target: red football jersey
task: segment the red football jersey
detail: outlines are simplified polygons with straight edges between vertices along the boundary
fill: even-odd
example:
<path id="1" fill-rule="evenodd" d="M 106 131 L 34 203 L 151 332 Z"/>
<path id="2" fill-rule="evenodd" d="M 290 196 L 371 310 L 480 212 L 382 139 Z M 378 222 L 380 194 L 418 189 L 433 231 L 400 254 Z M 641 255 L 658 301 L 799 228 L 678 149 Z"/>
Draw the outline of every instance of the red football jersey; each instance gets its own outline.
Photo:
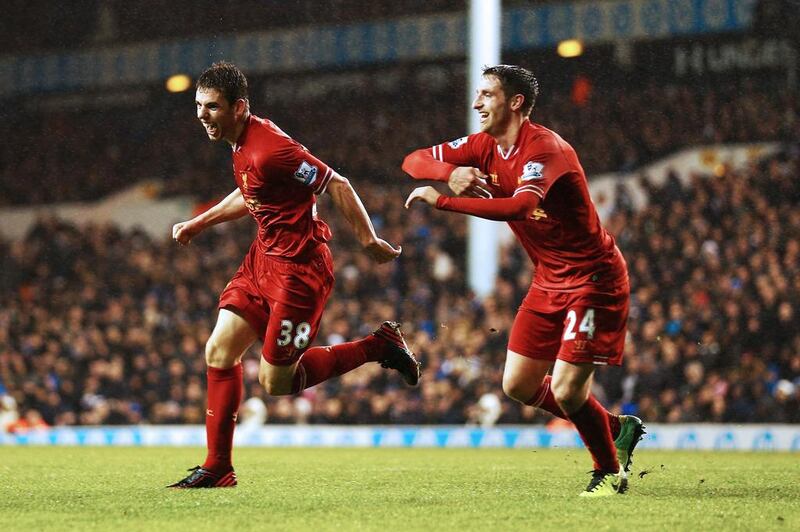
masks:
<path id="1" fill-rule="evenodd" d="M 269 255 L 293 258 L 320 243 L 328 242 L 332 235 L 329 226 L 317 217 L 315 194 L 322 194 L 333 176 L 333 170 L 314 156 L 303 146 L 291 138 L 271 121 L 251 115 L 233 150 L 233 165 L 235 181 L 243 196 L 250 212 L 258 224 L 257 239 L 260 251 Z"/>
<path id="2" fill-rule="evenodd" d="M 516 144 L 504 152 L 492 137 L 485 133 L 478 133 L 432 147 L 432 158 L 459 166 L 476 167 L 489 176 L 486 183 L 494 198 L 508 198 L 522 192 L 532 192 L 541 198 L 539 205 L 528 220 L 520 221 L 509 221 L 508 224 L 536 266 L 533 284 L 544 290 L 567 292 L 586 290 L 611 290 L 627 283 L 627 269 L 623 258 L 612 237 L 602 226 L 589 194 L 587 180 L 574 149 L 555 132 L 526 120 L 523 124 Z"/>

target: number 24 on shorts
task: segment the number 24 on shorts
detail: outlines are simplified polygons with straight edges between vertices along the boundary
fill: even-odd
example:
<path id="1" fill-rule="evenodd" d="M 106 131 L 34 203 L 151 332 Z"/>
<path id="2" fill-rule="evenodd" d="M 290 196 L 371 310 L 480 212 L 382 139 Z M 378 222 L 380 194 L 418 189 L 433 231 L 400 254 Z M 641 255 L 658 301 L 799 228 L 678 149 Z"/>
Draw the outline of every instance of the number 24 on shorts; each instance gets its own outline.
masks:
<path id="1" fill-rule="evenodd" d="M 578 332 L 587 334 L 587 339 L 592 339 L 595 331 L 594 318 L 595 311 L 591 308 L 586 309 L 583 317 L 578 326 Z M 575 325 L 578 320 L 578 316 L 575 310 L 570 309 L 568 312 L 566 318 L 566 325 L 563 336 L 563 340 L 574 340 L 577 334 L 575 330 Z"/>
<path id="2" fill-rule="evenodd" d="M 298 323 L 296 329 L 292 321 L 284 319 L 281 322 L 280 336 L 277 340 L 277 344 L 280 348 L 292 343 L 296 349 L 304 349 L 308 344 L 310 339 L 311 327 L 309 323 L 305 322 Z M 296 333 L 292 336 L 293 331 Z"/>

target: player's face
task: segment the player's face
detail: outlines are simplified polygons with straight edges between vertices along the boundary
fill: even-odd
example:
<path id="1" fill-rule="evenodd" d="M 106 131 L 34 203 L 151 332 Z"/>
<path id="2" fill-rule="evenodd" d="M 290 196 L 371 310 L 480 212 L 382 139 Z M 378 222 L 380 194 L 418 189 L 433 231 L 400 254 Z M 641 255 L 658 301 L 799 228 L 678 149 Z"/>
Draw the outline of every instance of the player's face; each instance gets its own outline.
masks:
<path id="1" fill-rule="evenodd" d="M 479 114 L 481 131 L 494 136 L 501 134 L 505 129 L 510 121 L 511 113 L 510 107 L 499 80 L 494 76 L 483 76 L 476 92 L 476 97 L 473 103 L 473 107 Z"/>
<path id="2" fill-rule="evenodd" d="M 196 105 L 197 117 L 201 122 L 209 138 L 213 141 L 224 139 L 233 144 L 236 140 L 235 136 L 237 119 L 234 105 L 230 104 L 224 97 L 220 91 L 216 89 L 198 88 L 196 92 Z"/>

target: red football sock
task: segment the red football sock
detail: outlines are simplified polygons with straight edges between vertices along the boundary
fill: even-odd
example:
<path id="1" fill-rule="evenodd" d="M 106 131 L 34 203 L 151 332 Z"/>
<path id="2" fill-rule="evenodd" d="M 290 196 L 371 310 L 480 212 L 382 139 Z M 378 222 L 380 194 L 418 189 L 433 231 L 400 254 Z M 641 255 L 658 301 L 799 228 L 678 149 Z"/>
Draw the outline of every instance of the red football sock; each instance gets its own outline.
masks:
<path id="1" fill-rule="evenodd" d="M 532 399 L 525 403 L 525 404 L 539 408 L 548 412 L 559 418 L 567 420 L 569 419 L 558 404 L 555 399 L 550 386 L 552 377 L 548 374 L 543 380 L 542 384 L 534 395 Z M 606 411 L 608 417 L 612 438 L 616 439 L 620 431 L 620 424 L 618 416 Z M 591 394 L 588 400 L 600 404 Z"/>
<path id="2" fill-rule="evenodd" d="M 548 412 L 562 419 L 568 419 L 568 418 L 556 401 L 551 389 L 551 383 L 552 377 L 548 375 L 544 377 L 544 378 L 540 387 L 530 400 L 524 404 L 539 408 Z"/>
<path id="3" fill-rule="evenodd" d="M 227 369 L 208 367 L 207 372 L 207 397 L 206 426 L 208 455 L 202 467 L 223 474 L 232 468 L 232 448 L 234 431 L 243 389 L 243 371 L 241 363 Z"/>
<path id="4" fill-rule="evenodd" d="M 578 410 L 568 416 L 578 431 L 585 445 L 593 457 L 595 470 L 616 472 L 620 469 L 613 440 L 610 429 L 607 412 L 597 401 L 590 397 Z"/>
<path id="5" fill-rule="evenodd" d="M 292 394 L 325 381 L 332 377 L 344 374 L 368 362 L 380 361 L 383 353 L 383 340 L 371 335 L 357 341 L 339 344 L 334 346 L 314 347 L 307 350 L 301 357 L 293 379 Z"/>

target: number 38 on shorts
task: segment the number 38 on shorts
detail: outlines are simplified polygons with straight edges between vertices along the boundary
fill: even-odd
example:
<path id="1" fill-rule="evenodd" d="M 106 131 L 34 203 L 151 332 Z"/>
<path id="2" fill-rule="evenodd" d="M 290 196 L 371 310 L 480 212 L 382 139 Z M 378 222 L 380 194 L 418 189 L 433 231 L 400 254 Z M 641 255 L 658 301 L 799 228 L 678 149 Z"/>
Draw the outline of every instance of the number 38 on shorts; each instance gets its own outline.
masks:
<path id="1" fill-rule="evenodd" d="M 281 328 L 276 342 L 279 347 L 285 347 L 291 344 L 297 349 L 303 349 L 308 346 L 311 339 L 310 336 L 312 328 L 308 322 L 303 321 L 296 325 L 290 320 L 284 318 L 281 322 Z"/>

